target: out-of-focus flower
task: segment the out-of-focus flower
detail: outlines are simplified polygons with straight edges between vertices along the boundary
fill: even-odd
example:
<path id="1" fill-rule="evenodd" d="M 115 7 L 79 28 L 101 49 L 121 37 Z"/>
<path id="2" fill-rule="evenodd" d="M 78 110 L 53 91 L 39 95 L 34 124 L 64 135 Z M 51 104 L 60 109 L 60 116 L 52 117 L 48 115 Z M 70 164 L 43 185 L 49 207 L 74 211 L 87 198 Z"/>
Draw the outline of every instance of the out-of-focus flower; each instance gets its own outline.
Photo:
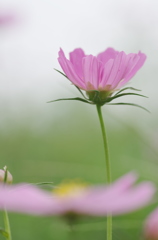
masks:
<path id="1" fill-rule="evenodd" d="M 106 215 L 110 213 L 117 215 L 133 211 L 142 207 L 148 204 L 152 198 L 155 191 L 154 185 L 150 182 L 143 182 L 139 184 L 133 185 L 137 178 L 134 173 L 129 173 L 110 185 L 102 186 L 89 186 L 76 183 L 72 183 L 62 185 L 55 189 L 54 192 L 50 193 L 40 189 L 34 186 L 26 184 L 21 184 L 13 186 L 1 185 L 0 188 L 0 209 L 6 208 L 7 211 L 21 212 L 23 213 L 39 215 L 65 215 L 67 216 L 73 214 L 83 215 L 102 216 Z"/>
<path id="2" fill-rule="evenodd" d="M 0 183 L 4 183 L 5 179 L 6 171 L 7 171 L 6 182 L 6 183 L 10 184 L 11 182 L 12 184 L 13 178 L 10 172 L 9 171 L 4 168 L 4 170 L 0 169 Z"/>
<path id="3" fill-rule="evenodd" d="M 6 12 L 6 11 L 4 12 L 0 11 L 0 27 L 6 27 L 14 25 L 18 20 L 18 19 L 15 13 L 13 12 L 8 12 L 10 11 Z"/>
<path id="4" fill-rule="evenodd" d="M 148 217 L 145 222 L 144 227 L 144 233 L 145 239 L 150 240 L 158 240 L 158 208 L 154 210 Z"/>
<path id="5" fill-rule="evenodd" d="M 89 103 L 104 105 L 105 104 L 116 98 L 116 95 L 112 97 L 113 92 L 118 90 L 128 82 L 136 73 L 140 69 L 144 63 L 146 59 L 146 55 L 140 52 L 137 54 L 132 53 L 128 54 L 122 51 L 122 52 L 115 51 L 113 48 L 109 48 L 96 56 L 90 55 L 85 55 L 84 51 L 80 47 L 71 52 L 68 60 L 65 55 L 62 49 L 60 49 L 59 54 L 58 60 L 64 72 L 66 77 L 81 91 L 80 89 L 85 90 L 88 97 Z M 128 95 L 129 93 L 119 95 L 117 94 L 117 98 L 124 95 Z M 130 93 L 130 95 L 140 95 L 138 94 Z M 137 89 L 130 88 L 128 89 L 135 90 Z M 122 92 L 123 90 L 119 91 Z"/>

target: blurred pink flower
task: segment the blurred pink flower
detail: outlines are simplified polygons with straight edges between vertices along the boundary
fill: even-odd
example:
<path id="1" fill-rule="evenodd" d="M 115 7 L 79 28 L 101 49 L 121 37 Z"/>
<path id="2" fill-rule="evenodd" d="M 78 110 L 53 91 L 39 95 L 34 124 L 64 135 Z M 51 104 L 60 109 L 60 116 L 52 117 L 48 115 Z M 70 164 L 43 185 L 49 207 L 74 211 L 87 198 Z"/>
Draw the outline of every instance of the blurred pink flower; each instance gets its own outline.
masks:
<path id="1" fill-rule="evenodd" d="M 156 208 L 148 217 L 144 225 L 144 233 L 145 239 L 152 240 L 158 240 L 158 208 Z"/>
<path id="2" fill-rule="evenodd" d="M 59 52 L 59 56 L 58 60 L 64 72 L 70 81 L 75 85 L 81 89 L 88 91 L 95 90 L 103 92 L 112 92 L 119 89 L 131 79 L 142 66 L 146 59 L 146 55 L 140 52 L 137 54 L 132 53 L 128 54 L 122 51 L 122 52 L 115 51 L 113 48 L 109 48 L 104 51 L 96 56 L 90 55 L 85 55 L 84 51 L 80 47 L 71 52 L 69 56 L 70 60 L 66 59 L 66 58 L 62 49 L 61 48 Z"/>
<path id="3" fill-rule="evenodd" d="M 34 186 L 26 184 L 19 184 L 14 186 L 2 185 L 0 187 L 0 209 L 6 208 L 9 211 L 20 212 L 29 214 L 42 215 L 62 215 L 72 213 L 87 215 L 102 216 L 106 215 L 109 213 L 115 214 L 115 215 L 133 211 L 142 207 L 149 203 L 152 198 L 155 191 L 154 185 L 150 182 L 143 182 L 135 186 L 133 185 L 137 178 L 134 173 L 129 173 L 118 180 L 109 186 L 96 186 L 92 187 L 84 186 L 85 187 L 75 185 L 65 188 L 57 188 L 54 192 L 50 193 L 40 189 Z"/>
<path id="4" fill-rule="evenodd" d="M 5 27 L 10 26 L 14 24 L 18 21 L 16 14 L 13 12 L 0 12 L 0 27 Z"/>

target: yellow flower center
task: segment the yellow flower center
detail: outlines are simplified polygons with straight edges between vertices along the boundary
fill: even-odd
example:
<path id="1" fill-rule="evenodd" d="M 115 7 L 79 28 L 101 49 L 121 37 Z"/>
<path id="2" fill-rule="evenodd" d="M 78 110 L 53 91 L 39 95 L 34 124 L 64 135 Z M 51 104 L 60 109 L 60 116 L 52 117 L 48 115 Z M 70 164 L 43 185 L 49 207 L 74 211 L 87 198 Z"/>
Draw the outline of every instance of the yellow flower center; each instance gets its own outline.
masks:
<path id="1" fill-rule="evenodd" d="M 77 197 L 82 194 L 85 190 L 87 186 L 87 184 L 79 182 L 80 181 L 72 181 L 68 182 L 65 182 L 60 184 L 57 188 L 53 190 L 53 193 L 57 195 L 57 196 L 62 198 Z"/>

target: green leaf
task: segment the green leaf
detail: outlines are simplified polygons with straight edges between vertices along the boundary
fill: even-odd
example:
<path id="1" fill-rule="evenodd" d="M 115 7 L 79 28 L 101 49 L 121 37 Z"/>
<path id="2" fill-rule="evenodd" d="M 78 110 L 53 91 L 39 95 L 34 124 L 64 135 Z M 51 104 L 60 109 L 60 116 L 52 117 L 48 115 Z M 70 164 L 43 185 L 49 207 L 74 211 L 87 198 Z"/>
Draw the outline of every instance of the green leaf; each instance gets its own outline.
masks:
<path id="1" fill-rule="evenodd" d="M 136 91 L 140 91 L 142 90 L 131 87 L 127 87 L 125 88 L 124 88 L 117 92 L 115 95 L 119 95 L 118 94 L 129 89 L 130 90 Z"/>
<path id="2" fill-rule="evenodd" d="M 118 94 L 117 96 L 117 94 L 112 97 L 109 97 L 108 100 L 107 98 L 105 103 L 108 102 L 110 102 L 115 99 L 120 97 L 128 95 L 132 95 L 139 96 L 147 98 L 148 97 L 140 94 L 134 93 L 121 93 L 123 94 Z"/>
<path id="3" fill-rule="evenodd" d="M 54 100 L 48 102 L 48 103 L 60 101 L 69 100 L 75 100 L 83 102 L 90 104 L 94 104 L 93 103 L 81 98 L 75 97 L 77 98 L 66 98 Z"/>
<path id="4" fill-rule="evenodd" d="M 61 74 L 69 80 L 67 76 L 65 74 L 58 70 L 54 68 L 54 70 Z"/>
<path id="5" fill-rule="evenodd" d="M 149 114 L 150 112 L 150 111 L 143 107 L 137 104 L 131 103 L 124 103 L 120 102 L 122 103 L 110 103 L 106 105 L 126 105 L 138 107 L 148 112 Z"/>
<path id="6" fill-rule="evenodd" d="M 8 238 L 9 236 L 8 231 L 7 233 L 4 229 L 0 228 L 0 232 L 4 237 Z"/>

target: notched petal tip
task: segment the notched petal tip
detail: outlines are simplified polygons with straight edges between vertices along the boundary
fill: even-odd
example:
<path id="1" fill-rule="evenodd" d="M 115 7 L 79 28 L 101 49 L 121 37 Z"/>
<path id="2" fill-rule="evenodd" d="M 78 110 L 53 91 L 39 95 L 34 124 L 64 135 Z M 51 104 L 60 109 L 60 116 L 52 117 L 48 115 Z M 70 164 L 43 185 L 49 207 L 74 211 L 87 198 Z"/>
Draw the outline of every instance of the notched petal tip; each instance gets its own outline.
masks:
<path id="1" fill-rule="evenodd" d="M 59 51 L 58 50 L 58 55 L 59 57 L 64 56 L 65 56 L 64 52 L 61 47 Z"/>
<path id="2" fill-rule="evenodd" d="M 126 186 L 128 188 L 132 186 L 136 181 L 138 178 L 138 174 L 134 171 L 132 171 L 130 172 L 125 175 L 121 177 L 116 181 L 114 183 L 115 187 L 117 185 L 119 189 L 119 186 L 122 186 L 120 187 L 124 186 L 124 187 Z"/>

